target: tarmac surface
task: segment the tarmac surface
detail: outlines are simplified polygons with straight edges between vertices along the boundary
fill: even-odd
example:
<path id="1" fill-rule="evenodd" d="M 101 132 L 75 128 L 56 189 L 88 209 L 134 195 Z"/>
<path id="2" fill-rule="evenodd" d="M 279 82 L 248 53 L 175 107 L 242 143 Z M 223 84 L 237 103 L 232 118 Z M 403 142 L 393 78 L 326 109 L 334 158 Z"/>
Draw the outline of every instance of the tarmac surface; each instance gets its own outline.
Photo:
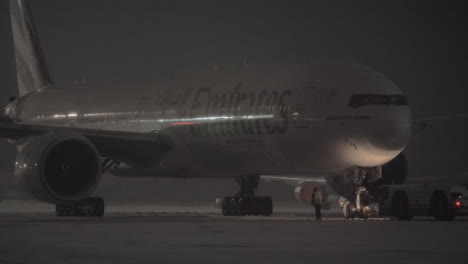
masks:
<path id="1" fill-rule="evenodd" d="M 268 217 L 224 217 L 215 213 L 120 213 L 112 212 L 101 218 L 83 218 L 77 217 L 59 218 L 50 213 L 21 214 L 15 213 L 0 213 L 0 263 L 14 264 L 37 263 L 232 263 L 442 263 L 468 263 L 466 240 L 468 233 L 468 220 L 462 219 L 451 222 L 438 222 L 431 219 L 424 219 L 402 222 L 386 219 L 356 220 L 344 220 L 339 217 L 326 218 L 322 221 L 314 221 L 311 216 L 303 214 L 278 214 Z"/>

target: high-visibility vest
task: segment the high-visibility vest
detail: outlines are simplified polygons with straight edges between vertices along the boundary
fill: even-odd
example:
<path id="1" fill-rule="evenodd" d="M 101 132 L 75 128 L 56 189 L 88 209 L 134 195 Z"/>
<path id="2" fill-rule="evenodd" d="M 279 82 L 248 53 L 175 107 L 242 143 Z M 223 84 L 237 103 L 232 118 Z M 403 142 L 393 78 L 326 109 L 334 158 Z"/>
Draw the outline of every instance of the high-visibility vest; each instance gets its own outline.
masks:
<path id="1" fill-rule="evenodd" d="M 317 191 L 312 194 L 312 203 L 315 204 L 321 205 L 323 202 L 323 197 L 321 192 L 319 191 Z"/>

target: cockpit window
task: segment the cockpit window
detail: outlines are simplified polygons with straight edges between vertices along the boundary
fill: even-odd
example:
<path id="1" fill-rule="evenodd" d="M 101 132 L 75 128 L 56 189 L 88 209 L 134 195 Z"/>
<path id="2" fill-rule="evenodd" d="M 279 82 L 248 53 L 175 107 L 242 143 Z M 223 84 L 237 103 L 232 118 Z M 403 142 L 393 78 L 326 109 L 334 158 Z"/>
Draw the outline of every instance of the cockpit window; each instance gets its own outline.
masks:
<path id="1" fill-rule="evenodd" d="M 369 105 L 408 105 L 407 99 L 402 95 L 388 95 L 368 94 L 360 94 L 356 95 L 353 95 L 350 100 L 348 106 L 352 108 L 357 108 Z"/>

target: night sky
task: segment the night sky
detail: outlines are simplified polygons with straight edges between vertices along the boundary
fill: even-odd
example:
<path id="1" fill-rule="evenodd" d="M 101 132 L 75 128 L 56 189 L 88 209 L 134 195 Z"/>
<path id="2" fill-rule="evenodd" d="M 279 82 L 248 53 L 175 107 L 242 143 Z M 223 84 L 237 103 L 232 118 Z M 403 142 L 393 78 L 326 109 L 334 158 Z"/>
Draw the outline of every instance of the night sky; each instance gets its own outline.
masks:
<path id="1" fill-rule="evenodd" d="M 325 1 L 317 4 L 313 1 L 247 1 L 204 2 L 198 1 L 146 1 L 84 0 L 78 1 L 42 0 L 30 2 L 38 33 L 53 80 L 57 83 L 73 83 L 86 77 L 87 82 L 147 80 L 215 65 L 239 65 L 244 61 L 254 63 L 274 63 L 329 59 L 359 62 L 385 74 L 401 88 L 408 98 L 415 118 L 429 117 L 468 111 L 468 40 L 466 31 L 467 11 L 462 1 L 405 1 L 400 3 L 393 1 Z M 414 132 L 412 141 L 407 151 L 411 175 L 423 176 L 446 172 L 467 171 L 468 151 L 468 119 L 434 125 L 421 132 Z M 0 0 L 0 101 L 0 105 L 6 104 L 8 97 L 17 93 L 15 71 L 7 0 Z M 0 171 L 12 169 L 15 154 L 14 146 L 1 142 Z"/>

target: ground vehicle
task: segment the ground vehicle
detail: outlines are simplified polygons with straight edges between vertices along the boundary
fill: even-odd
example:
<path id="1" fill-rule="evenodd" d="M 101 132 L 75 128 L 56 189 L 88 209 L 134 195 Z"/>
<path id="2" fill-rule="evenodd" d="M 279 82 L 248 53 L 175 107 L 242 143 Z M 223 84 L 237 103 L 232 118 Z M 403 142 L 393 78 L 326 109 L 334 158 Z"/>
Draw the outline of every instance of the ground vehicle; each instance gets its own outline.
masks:
<path id="1" fill-rule="evenodd" d="M 388 185 L 380 187 L 377 199 L 379 202 L 379 216 L 393 216 L 400 220 L 408 220 L 415 216 L 432 216 L 439 220 L 452 220 L 457 216 L 468 215 L 468 189 L 464 186 L 434 186 L 419 184 L 414 185 Z"/>
<path id="2" fill-rule="evenodd" d="M 378 188 L 377 192 L 372 195 L 366 192 L 365 188 L 356 192 L 357 200 L 360 204 L 355 204 L 344 198 L 339 201 L 346 219 L 376 217 L 394 217 L 399 220 L 409 220 L 413 217 L 418 216 L 432 216 L 439 220 L 452 220 L 457 216 L 468 216 L 468 186 L 457 185 L 453 186 L 414 184 L 409 185 L 384 185 Z"/>

